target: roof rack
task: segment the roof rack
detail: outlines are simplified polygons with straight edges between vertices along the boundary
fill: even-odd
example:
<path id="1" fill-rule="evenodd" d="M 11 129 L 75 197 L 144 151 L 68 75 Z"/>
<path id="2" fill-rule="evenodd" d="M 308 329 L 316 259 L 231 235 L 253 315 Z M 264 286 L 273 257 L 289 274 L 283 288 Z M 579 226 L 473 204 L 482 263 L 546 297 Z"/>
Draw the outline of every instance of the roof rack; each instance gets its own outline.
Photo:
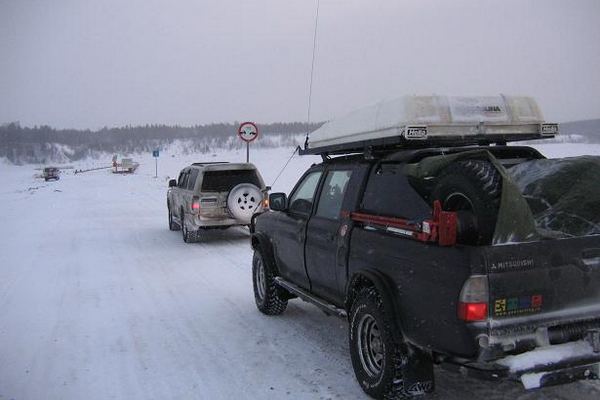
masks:
<path id="1" fill-rule="evenodd" d="M 226 164 L 230 162 L 196 162 L 198 163 L 194 163 L 191 165 L 196 166 L 212 165 L 217 164 Z"/>
<path id="2" fill-rule="evenodd" d="M 374 152 L 387 152 L 413 148 L 499 144 L 504 145 L 508 142 L 552 138 L 558 134 L 558 125 L 545 123 L 535 100 L 529 97 L 512 97 L 501 95 L 480 97 L 454 96 L 407 96 L 355 111 L 342 118 L 328 122 L 310 134 L 300 154 L 316 154 L 327 155 Z"/>

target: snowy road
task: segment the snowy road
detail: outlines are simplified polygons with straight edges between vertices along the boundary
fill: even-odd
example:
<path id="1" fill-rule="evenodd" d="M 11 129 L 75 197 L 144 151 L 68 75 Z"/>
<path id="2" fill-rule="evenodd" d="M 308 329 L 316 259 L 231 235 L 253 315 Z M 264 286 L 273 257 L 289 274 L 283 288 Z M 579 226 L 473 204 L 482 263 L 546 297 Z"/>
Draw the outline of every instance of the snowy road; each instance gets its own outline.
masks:
<path id="1" fill-rule="evenodd" d="M 0 399 L 35 399 L 362 399 L 366 398 L 353 376 L 347 345 L 347 323 L 326 315 L 306 303 L 292 301 L 284 315 L 270 318 L 259 313 L 254 304 L 251 280 L 251 251 L 246 228 L 208 232 L 201 243 L 183 244 L 180 233 L 167 230 L 164 175 L 154 179 L 154 162 L 148 157 L 135 175 L 120 176 L 101 171 L 75 175 L 67 173 L 56 183 L 34 178 L 34 168 L 0 165 L 0 236 L 2 244 L 0 255 Z M 430 399 L 600 399 L 600 383 L 584 382 L 527 392 L 514 382 L 482 382 L 437 368 L 437 392 Z M 285 151 L 270 155 L 266 149 L 256 162 L 269 184 L 289 154 Z M 291 164 L 292 173 L 281 184 L 286 190 L 311 160 L 302 160 Z M 173 175 L 190 160 L 179 157 L 164 160 L 166 173 Z"/>

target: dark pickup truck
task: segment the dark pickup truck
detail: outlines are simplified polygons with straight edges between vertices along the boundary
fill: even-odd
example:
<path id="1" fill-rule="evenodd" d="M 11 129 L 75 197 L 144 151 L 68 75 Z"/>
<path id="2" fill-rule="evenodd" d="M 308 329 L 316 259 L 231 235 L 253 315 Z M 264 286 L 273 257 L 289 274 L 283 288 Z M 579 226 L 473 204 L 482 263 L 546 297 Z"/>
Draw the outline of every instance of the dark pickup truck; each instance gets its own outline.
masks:
<path id="1" fill-rule="evenodd" d="M 400 149 L 334 156 L 323 154 L 323 162 L 312 166 L 299 180 L 289 197 L 282 193 L 270 194 L 270 210 L 255 217 L 252 224 L 253 282 L 257 308 L 266 315 L 282 314 L 290 299 L 298 297 L 349 321 L 350 355 L 357 380 L 365 392 L 375 398 L 400 398 L 434 391 L 433 364 L 442 364 L 482 378 L 496 379 L 507 378 L 520 379 L 527 389 L 598 377 L 600 361 L 600 238 L 597 221 L 586 221 L 585 227 L 563 221 L 559 227 L 549 223 L 552 207 L 544 196 L 535 196 L 530 185 L 544 181 L 543 176 L 518 182 L 527 175 L 524 165 L 531 164 L 537 172 L 553 170 L 541 164 L 547 161 L 537 150 L 524 146 L 471 146 Z M 552 191 L 576 178 L 552 183 L 550 175 L 545 191 Z M 596 216 L 600 205 L 596 199 L 587 205 Z"/>

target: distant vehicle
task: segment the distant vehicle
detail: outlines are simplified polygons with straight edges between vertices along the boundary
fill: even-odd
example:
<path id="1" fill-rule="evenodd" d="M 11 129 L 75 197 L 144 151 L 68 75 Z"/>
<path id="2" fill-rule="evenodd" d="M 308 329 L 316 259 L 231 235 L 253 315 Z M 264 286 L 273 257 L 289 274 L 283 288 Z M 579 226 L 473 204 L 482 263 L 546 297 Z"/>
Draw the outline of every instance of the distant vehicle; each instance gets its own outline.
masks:
<path id="1" fill-rule="evenodd" d="M 298 297 L 332 314 L 346 318 L 349 323 L 349 352 L 356 377 L 363 390 L 373 398 L 394 399 L 429 393 L 435 389 L 433 364 L 442 364 L 467 374 L 489 379 L 518 378 L 527 389 L 585 379 L 598 379 L 600 372 L 600 220 L 599 157 L 548 160 L 531 147 L 505 145 L 509 141 L 554 137 L 558 126 L 544 123 L 533 99 L 517 97 L 451 98 L 417 96 L 360 110 L 343 119 L 331 121 L 312 134 L 301 154 L 320 154 L 324 161 L 309 168 L 289 195 L 277 193 L 270 194 L 270 210 L 255 217 L 252 224 L 253 285 L 257 309 L 270 316 L 283 313 L 290 299 Z"/>
<path id="2" fill-rule="evenodd" d="M 113 155 L 113 161 L 114 173 L 121 173 L 125 174 L 130 173 L 134 173 L 139 166 L 139 162 L 135 162 L 130 158 L 122 158 L 121 163 L 118 163 L 116 159 L 116 155 Z"/>
<path id="3" fill-rule="evenodd" d="M 207 162 L 205 163 L 195 163 L 181 170 L 178 180 L 173 179 L 169 181 L 169 190 L 167 194 L 168 224 L 170 230 L 177 230 L 181 229 L 184 242 L 188 243 L 197 241 L 201 236 L 202 231 L 208 229 L 224 229 L 234 226 L 249 225 L 253 215 L 265 208 L 268 190 L 258 170 L 252 163 Z"/>
<path id="4" fill-rule="evenodd" d="M 46 182 L 52 179 L 57 180 L 61 179 L 60 178 L 60 172 L 59 168 L 55 167 L 45 167 L 42 174 Z"/>

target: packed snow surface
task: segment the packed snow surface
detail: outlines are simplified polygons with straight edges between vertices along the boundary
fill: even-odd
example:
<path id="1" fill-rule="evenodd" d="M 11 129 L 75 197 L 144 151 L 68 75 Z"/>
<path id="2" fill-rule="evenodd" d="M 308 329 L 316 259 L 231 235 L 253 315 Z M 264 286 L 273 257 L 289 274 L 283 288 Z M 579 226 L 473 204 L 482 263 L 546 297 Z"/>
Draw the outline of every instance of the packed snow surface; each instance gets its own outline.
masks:
<path id="1" fill-rule="evenodd" d="M 247 228 L 207 232 L 200 243 L 184 244 L 180 233 L 167 230 L 166 190 L 168 177 L 176 177 L 180 169 L 191 162 L 211 160 L 245 161 L 245 151 L 183 156 L 165 149 L 158 160 L 158 178 L 151 154 L 132 156 L 141 165 L 134 175 L 113 174 L 104 169 L 75 175 L 66 169 L 58 182 L 43 182 L 34 166 L 0 165 L 0 237 L 3 245 L 0 254 L 0 399 L 30 400 L 45 399 L 337 399 L 366 399 L 352 372 L 348 348 L 347 323 L 298 300 L 292 301 L 284 314 L 275 318 L 263 315 L 255 308 L 251 279 L 251 250 Z M 430 399 L 600 399 L 600 384 L 595 380 L 526 392 L 518 382 L 489 382 L 476 380 L 436 367 L 437 391 Z M 251 150 L 251 159 L 259 168 L 269 186 L 294 149 Z M 319 157 L 295 157 L 272 190 L 288 192 L 305 169 Z M 552 156 L 600 154 L 600 146 L 547 145 L 541 150 Z M 72 165 L 76 169 L 87 169 L 110 164 L 110 154 L 106 160 L 93 160 Z"/>

